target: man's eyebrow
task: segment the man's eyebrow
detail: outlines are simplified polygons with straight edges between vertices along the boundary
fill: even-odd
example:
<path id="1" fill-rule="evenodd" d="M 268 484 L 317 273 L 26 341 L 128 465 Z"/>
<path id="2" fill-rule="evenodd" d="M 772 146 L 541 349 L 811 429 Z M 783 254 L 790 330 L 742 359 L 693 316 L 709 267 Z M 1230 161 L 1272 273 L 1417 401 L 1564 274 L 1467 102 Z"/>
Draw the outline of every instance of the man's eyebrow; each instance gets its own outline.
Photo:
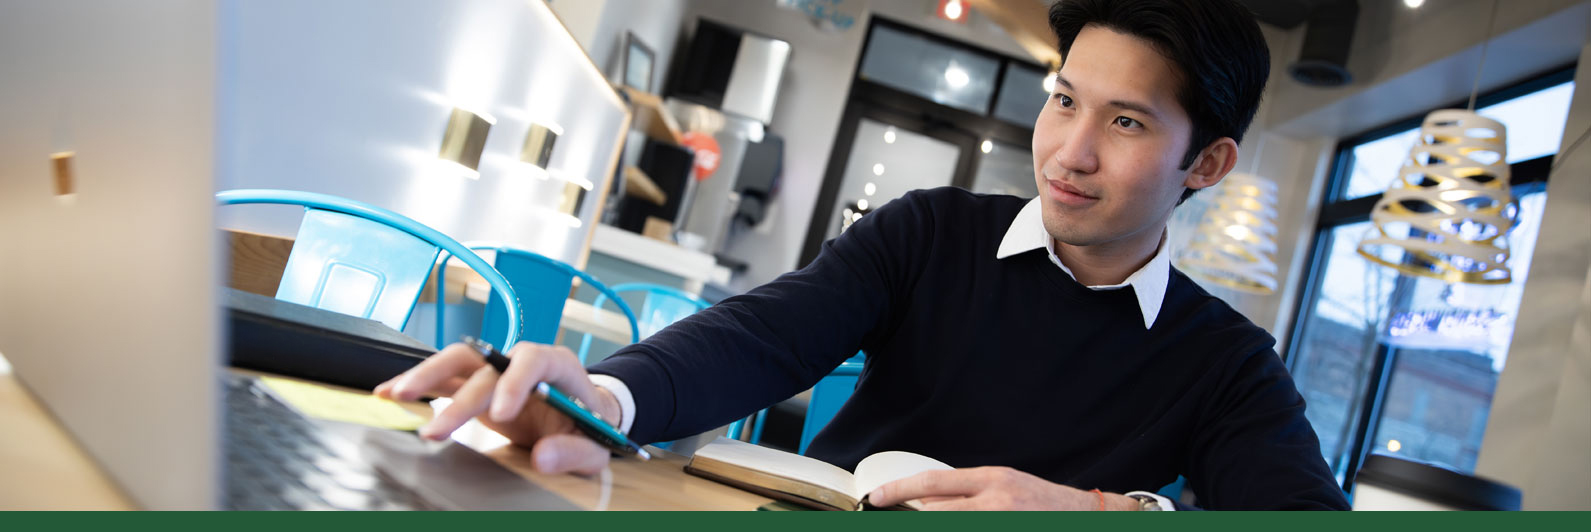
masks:
<path id="1" fill-rule="evenodd" d="M 1148 105 L 1132 101 L 1122 100 L 1112 100 L 1106 103 L 1110 107 L 1132 111 L 1143 114 L 1158 120 L 1162 118 L 1160 114 L 1156 112 Z M 1063 87 L 1070 91 L 1076 91 L 1075 87 L 1063 76 L 1057 74 L 1056 81 L 1058 87 Z"/>
<path id="2" fill-rule="evenodd" d="M 1153 110 L 1148 106 L 1140 103 L 1122 100 L 1112 100 L 1107 103 L 1108 106 L 1120 109 L 1124 109 L 1146 115 L 1155 119 L 1160 119 L 1160 115 Z"/>

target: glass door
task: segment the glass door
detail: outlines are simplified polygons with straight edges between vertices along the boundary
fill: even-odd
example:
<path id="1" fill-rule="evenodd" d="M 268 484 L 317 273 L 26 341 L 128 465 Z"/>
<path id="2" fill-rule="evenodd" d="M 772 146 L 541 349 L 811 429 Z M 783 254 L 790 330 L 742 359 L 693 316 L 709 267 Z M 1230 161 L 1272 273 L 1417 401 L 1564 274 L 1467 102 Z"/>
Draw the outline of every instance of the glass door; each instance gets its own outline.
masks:
<path id="1" fill-rule="evenodd" d="M 862 118 L 857 127 L 834 206 L 828 220 L 825 239 L 837 237 L 843 230 L 866 214 L 910 191 L 952 185 L 963 150 L 958 145 L 869 118 Z"/>

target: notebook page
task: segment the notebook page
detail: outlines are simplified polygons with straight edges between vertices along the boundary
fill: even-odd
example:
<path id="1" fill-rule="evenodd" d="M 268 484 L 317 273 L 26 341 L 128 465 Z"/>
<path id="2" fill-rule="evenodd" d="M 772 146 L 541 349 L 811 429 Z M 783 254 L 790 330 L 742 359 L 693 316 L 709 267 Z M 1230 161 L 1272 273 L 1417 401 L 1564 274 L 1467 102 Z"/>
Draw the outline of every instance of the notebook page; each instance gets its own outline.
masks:
<path id="1" fill-rule="evenodd" d="M 899 451 L 886 451 L 871 455 L 861 461 L 856 468 L 855 481 L 859 496 L 868 494 L 881 485 L 926 471 L 935 470 L 950 470 L 952 467 L 932 458 L 912 453 Z"/>
<path id="2" fill-rule="evenodd" d="M 840 468 L 816 459 L 721 437 L 697 451 L 696 456 L 703 457 L 822 487 L 855 496 L 852 474 Z"/>

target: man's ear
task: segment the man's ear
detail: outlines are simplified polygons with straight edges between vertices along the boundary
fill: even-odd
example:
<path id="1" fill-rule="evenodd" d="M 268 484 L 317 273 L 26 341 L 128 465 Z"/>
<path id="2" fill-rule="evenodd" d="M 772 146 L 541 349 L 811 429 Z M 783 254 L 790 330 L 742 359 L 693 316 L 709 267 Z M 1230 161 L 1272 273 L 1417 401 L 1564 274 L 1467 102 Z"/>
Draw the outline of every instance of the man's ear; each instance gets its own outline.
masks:
<path id="1" fill-rule="evenodd" d="M 1185 187 L 1196 190 L 1213 186 L 1220 182 L 1234 167 L 1238 156 L 1238 145 L 1231 137 L 1221 137 L 1203 149 L 1198 157 L 1190 167 L 1184 182 Z"/>

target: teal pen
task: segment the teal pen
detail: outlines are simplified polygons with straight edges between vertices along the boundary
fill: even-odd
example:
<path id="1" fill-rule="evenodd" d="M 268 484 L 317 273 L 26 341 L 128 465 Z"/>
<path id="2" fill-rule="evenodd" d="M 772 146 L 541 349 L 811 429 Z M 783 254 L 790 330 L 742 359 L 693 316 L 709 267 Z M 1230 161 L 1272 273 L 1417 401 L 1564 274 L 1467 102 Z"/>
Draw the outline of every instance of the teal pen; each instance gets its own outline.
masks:
<path id="1" fill-rule="evenodd" d="M 588 437 L 617 454 L 625 456 L 633 456 L 649 461 L 650 455 L 644 448 L 630 440 L 600 416 L 585 406 L 580 400 L 569 395 L 549 383 L 541 382 L 534 387 L 535 395 L 540 398 L 547 404 L 572 420 L 578 429 Z M 481 354 L 500 374 L 505 373 L 509 366 L 510 360 L 489 343 L 465 335 L 462 341 Z"/>

